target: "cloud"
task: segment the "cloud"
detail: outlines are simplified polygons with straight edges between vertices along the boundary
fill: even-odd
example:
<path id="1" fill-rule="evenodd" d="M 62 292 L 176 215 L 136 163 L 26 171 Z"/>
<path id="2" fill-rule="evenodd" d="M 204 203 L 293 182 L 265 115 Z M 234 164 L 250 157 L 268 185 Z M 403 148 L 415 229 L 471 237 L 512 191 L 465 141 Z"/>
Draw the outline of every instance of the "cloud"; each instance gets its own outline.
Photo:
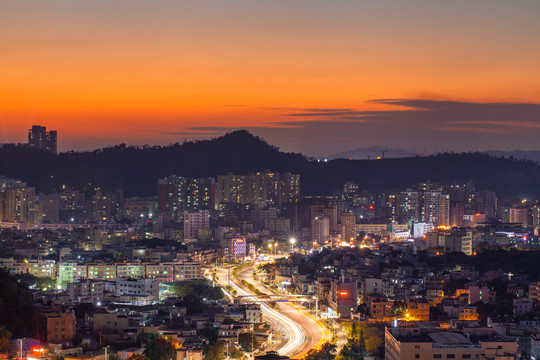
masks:
<path id="1" fill-rule="evenodd" d="M 442 148 L 455 151 L 464 151 L 494 148 L 524 148 L 524 144 L 535 144 L 540 137 L 540 104 L 532 103 L 504 103 L 468 102 L 448 100 L 414 99 L 372 99 L 370 103 L 385 105 L 383 110 L 364 110 L 360 107 L 352 108 L 264 108 L 275 112 L 275 118 L 262 125 L 252 126 L 196 126 L 183 129 L 176 134 L 193 138 L 200 137 L 218 136 L 233 130 L 246 129 L 287 151 L 301 151 L 307 154 L 320 156 L 361 147 L 376 145 L 409 149 L 420 149 L 427 148 L 426 152 L 440 151 Z"/>

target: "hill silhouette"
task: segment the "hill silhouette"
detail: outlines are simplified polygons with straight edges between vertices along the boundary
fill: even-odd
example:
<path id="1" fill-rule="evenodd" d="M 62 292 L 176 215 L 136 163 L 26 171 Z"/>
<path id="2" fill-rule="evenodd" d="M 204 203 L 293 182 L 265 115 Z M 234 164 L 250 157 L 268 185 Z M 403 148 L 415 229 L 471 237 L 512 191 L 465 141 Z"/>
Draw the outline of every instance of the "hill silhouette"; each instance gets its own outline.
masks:
<path id="1" fill-rule="evenodd" d="M 341 159 L 324 162 L 312 161 L 301 154 L 283 152 L 245 130 L 239 130 L 211 140 L 193 141 L 167 146 L 150 146 L 136 147 L 123 144 L 89 152 L 68 152 L 57 155 L 25 147 L 8 147 L 0 150 L 0 175 L 19 178 L 43 192 L 60 192 L 64 184 L 66 188 L 92 192 L 98 187 L 103 190 L 123 189 L 125 196 L 151 196 L 157 194 L 157 179 L 173 174 L 189 177 L 209 177 L 227 173 L 244 174 L 267 169 L 282 172 L 292 172 L 301 174 L 301 192 L 306 195 L 328 195 L 341 188 L 345 181 L 358 181 L 362 190 L 380 190 L 401 189 L 426 180 L 444 183 L 470 180 L 474 181 L 478 188 L 494 190 L 500 196 L 514 198 L 540 198 L 540 166 L 536 162 L 495 157 L 480 153 L 442 154 L 425 157 L 373 160 L 349 160 Z"/>

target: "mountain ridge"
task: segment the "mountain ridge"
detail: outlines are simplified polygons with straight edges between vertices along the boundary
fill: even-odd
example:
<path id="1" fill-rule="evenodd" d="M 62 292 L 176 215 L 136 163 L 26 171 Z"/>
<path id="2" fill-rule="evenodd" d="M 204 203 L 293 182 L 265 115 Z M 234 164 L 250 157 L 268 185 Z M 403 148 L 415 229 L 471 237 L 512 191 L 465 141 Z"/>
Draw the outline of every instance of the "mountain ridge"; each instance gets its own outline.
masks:
<path id="1" fill-rule="evenodd" d="M 174 174 L 189 177 L 213 177 L 230 172 L 240 175 L 265 170 L 297 173 L 301 175 L 301 190 L 303 195 L 329 195 L 340 189 L 346 181 L 356 181 L 362 190 L 399 190 L 427 180 L 444 183 L 473 180 L 478 188 L 496 191 L 501 196 L 516 198 L 540 198 L 540 165 L 531 161 L 500 158 L 480 153 L 444 154 L 396 159 L 366 160 L 337 159 L 326 162 L 315 161 L 301 154 L 283 152 L 245 130 L 239 130 L 214 139 L 187 142 L 165 146 L 128 146 L 124 144 L 86 152 L 68 152 L 57 155 L 25 147 L 13 147 L 0 149 L 0 175 L 19 178 L 42 192 L 59 192 L 62 188 L 77 189 L 90 193 L 98 189 L 109 191 L 122 188 L 126 196 L 154 196 L 157 192 L 157 179 Z"/>

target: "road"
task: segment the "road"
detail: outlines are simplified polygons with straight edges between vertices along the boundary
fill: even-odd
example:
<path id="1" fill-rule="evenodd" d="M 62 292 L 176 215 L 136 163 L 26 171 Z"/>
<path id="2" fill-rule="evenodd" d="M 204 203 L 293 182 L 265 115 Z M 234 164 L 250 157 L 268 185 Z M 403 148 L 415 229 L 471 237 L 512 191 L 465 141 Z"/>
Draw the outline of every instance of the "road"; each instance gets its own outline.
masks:
<path id="1" fill-rule="evenodd" d="M 282 340 L 277 342 L 276 349 L 281 355 L 286 355 L 293 359 L 298 359 L 302 358 L 312 349 L 319 349 L 327 342 L 331 340 L 331 333 L 324 325 L 303 307 L 289 302 L 277 302 L 278 306 L 276 310 L 266 304 L 262 303 L 261 308 L 265 317 L 272 322 L 279 325 L 280 330 L 284 332 L 285 336 Z M 270 291 L 259 282 L 253 279 L 252 275 L 253 271 L 253 266 L 249 266 L 238 272 L 238 281 L 244 280 L 252 284 L 259 290 L 264 293 L 270 293 Z M 233 280 L 231 274 L 229 284 L 237 291 L 238 295 L 252 295 L 249 291 Z M 218 276 L 221 283 L 226 283 L 228 274 L 226 269 L 220 269 Z"/>

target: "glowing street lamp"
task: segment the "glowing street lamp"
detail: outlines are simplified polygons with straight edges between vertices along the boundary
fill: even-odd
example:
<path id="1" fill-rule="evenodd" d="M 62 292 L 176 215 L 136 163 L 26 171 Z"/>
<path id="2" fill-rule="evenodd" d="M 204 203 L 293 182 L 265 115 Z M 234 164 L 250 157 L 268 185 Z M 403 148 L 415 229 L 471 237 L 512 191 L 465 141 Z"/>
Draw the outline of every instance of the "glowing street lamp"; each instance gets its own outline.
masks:
<path id="1" fill-rule="evenodd" d="M 291 249 L 291 253 L 292 253 L 294 249 L 294 245 L 296 242 L 296 240 L 293 236 L 291 239 L 290 237 Z"/>

